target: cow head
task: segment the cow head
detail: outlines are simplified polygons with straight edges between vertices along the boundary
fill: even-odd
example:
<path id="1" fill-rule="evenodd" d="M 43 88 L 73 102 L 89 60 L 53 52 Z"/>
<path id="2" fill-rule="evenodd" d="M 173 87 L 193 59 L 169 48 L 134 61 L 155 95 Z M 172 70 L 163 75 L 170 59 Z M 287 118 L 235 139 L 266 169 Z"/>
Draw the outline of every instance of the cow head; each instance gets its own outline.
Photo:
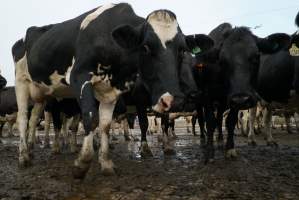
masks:
<path id="1" fill-rule="evenodd" d="M 260 62 L 260 53 L 274 53 L 285 47 L 285 42 L 289 40 L 289 36 L 285 34 L 274 34 L 264 38 L 259 38 L 252 34 L 252 33 L 247 27 L 237 27 L 235 28 L 228 28 L 221 32 L 223 40 L 219 44 L 219 63 L 221 66 L 221 72 L 228 88 L 228 103 L 231 108 L 246 109 L 255 105 L 257 101 L 257 96 L 255 90 L 256 79 Z"/>
<path id="2" fill-rule="evenodd" d="M 182 59 L 183 53 L 186 47 L 185 38 L 181 31 L 175 16 L 173 13 L 167 10 L 158 10 L 149 14 L 144 23 L 140 26 L 136 27 L 132 27 L 128 25 L 124 25 L 117 28 L 113 31 L 112 35 L 115 41 L 121 46 L 129 51 L 137 53 L 139 71 L 139 75 L 147 91 L 150 95 L 153 109 L 158 112 L 163 112 L 168 111 L 173 107 L 183 104 L 186 95 L 181 91 L 179 78 L 180 70 L 180 66 Z M 189 85 L 194 84 L 194 80 L 188 80 Z"/>

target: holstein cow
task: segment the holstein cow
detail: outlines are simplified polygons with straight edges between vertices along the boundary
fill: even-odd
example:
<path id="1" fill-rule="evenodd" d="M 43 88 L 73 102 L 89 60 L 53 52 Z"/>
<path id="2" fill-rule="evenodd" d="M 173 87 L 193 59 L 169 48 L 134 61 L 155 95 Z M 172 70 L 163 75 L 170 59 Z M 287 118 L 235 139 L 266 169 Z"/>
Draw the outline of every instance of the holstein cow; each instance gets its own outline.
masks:
<path id="1" fill-rule="evenodd" d="M 48 99 L 45 108 L 45 142 L 44 147 L 48 147 L 50 143 L 49 132 L 50 122 L 53 118 L 54 131 L 55 135 L 53 144 L 52 149 L 53 153 L 61 153 L 61 148 L 70 144 L 70 150 L 72 153 L 76 152 L 77 148 L 76 134 L 77 134 L 79 122 L 81 114 L 80 108 L 76 99 L 68 98 L 58 100 L 54 98 L 52 99 Z M 70 142 L 68 135 L 68 127 L 65 120 L 72 118 L 72 123 L 70 127 L 71 132 Z"/>
<path id="2" fill-rule="evenodd" d="M 16 114 L 18 110 L 17 107 L 16 96 L 15 91 L 15 87 L 9 86 L 11 87 L 6 87 L 0 91 L 0 115 L 2 119 L 3 117 L 3 122 L 1 119 L 1 127 L 0 138 L 2 134 L 2 128 L 5 123 L 8 122 L 9 126 L 9 136 L 11 136 L 13 135 L 12 130 L 12 126 L 16 121 Z"/>
<path id="3" fill-rule="evenodd" d="M 282 44 L 284 48 L 280 51 L 272 55 L 262 55 L 261 59 L 261 63 L 257 79 L 257 90 L 259 94 L 263 100 L 263 103 L 266 108 L 264 115 L 264 121 L 266 130 L 267 138 L 267 144 L 272 145 L 276 145 L 276 143 L 273 139 L 271 132 L 272 110 L 276 108 L 290 110 L 298 112 L 299 110 L 299 47 L 299 33 L 298 31 L 290 37 L 285 40 Z M 256 108 L 250 110 L 250 129 L 248 137 L 249 143 L 254 145 L 256 144 L 254 136 L 254 124 Z M 299 27 L 299 14 L 298 12 L 295 22 Z"/>
<path id="4" fill-rule="evenodd" d="M 230 24 L 224 23 L 215 28 L 209 35 L 215 42 L 214 47 L 207 52 L 196 55 L 197 62 L 194 68 L 194 74 L 199 88 L 202 92 L 201 98 L 204 109 L 204 113 L 207 125 L 207 133 L 208 137 L 205 155 L 205 162 L 213 161 L 214 153 L 213 136 L 216 126 L 222 127 L 222 117 L 225 110 L 230 109 L 226 121 L 226 125 L 228 133 L 226 145 L 226 157 L 232 158 L 237 156 L 234 145 L 234 129 L 238 119 L 238 110 L 247 109 L 256 105 L 257 97 L 254 89 L 259 63 L 259 52 L 265 52 L 272 53 L 282 48 L 280 41 L 288 37 L 284 34 L 275 34 L 271 35 L 266 38 L 259 38 L 252 33 L 248 28 L 242 27 L 237 27 L 233 28 Z M 217 141 L 222 142 L 224 137 L 220 134 Z M 214 115 L 217 110 L 217 116 Z"/>
<path id="5" fill-rule="evenodd" d="M 124 101 L 127 106 L 136 106 L 137 114 L 141 131 L 141 155 L 146 157 L 147 156 L 153 156 L 147 142 L 146 134 L 148 129 L 148 124 L 147 113 L 148 109 L 153 101 L 150 97 L 150 93 L 148 92 L 146 84 L 138 77 L 132 92 L 123 94 Z M 191 104 L 192 106 L 192 101 L 197 100 L 198 93 L 196 84 L 195 84 L 191 69 L 192 63 L 192 58 L 189 52 L 189 48 L 186 43 L 184 47 L 180 53 L 178 66 L 175 67 L 179 75 L 179 86 L 189 100 L 184 102 L 180 105 L 174 104 L 172 109 L 168 111 L 172 112 L 182 111 L 186 108 Z M 164 152 L 173 152 L 172 146 L 167 144 L 168 130 L 169 125 L 168 122 L 168 115 L 160 115 L 159 116 L 166 119 L 161 120 L 165 126 L 164 131 L 166 137 L 163 137 L 167 140 L 164 143 Z M 210 47 L 213 43 L 213 42 L 209 37 L 205 35 L 200 36 L 201 41 L 197 45 L 203 49 L 207 49 L 206 45 Z"/>
<path id="6" fill-rule="evenodd" d="M 122 3 L 120 4 L 108 4 L 99 7 L 70 20 L 56 24 L 38 38 L 32 45 L 28 44 L 32 36 L 28 30 L 25 38 L 26 56 L 22 57 L 16 64 L 16 88 L 19 111 L 18 116 L 20 133 L 19 158 L 20 165 L 25 166 L 30 162 L 29 151 L 27 141 L 25 136 L 27 125 L 26 109 L 29 97 L 36 101 L 30 121 L 29 128 L 36 126 L 37 115 L 42 109 L 47 96 L 63 97 L 76 97 L 81 108 L 85 134 L 82 148 L 79 156 L 75 161 L 73 173 L 75 178 L 83 178 L 90 167 L 94 152 L 93 145 L 94 130 L 98 123 L 97 119 L 99 115 L 101 137 L 101 147 L 99 153 L 99 160 L 104 174 L 114 174 L 114 165 L 109 155 L 108 142 L 108 134 L 114 107 L 119 95 L 128 90 L 135 79 L 136 71 L 150 95 L 153 109 L 158 112 L 162 112 L 170 110 L 173 104 L 179 104 L 183 101 L 184 96 L 179 87 L 178 73 L 175 69 L 179 62 L 178 57 L 184 48 L 185 44 L 184 38 L 174 14 L 167 10 L 158 10 L 150 13 L 146 19 L 140 17 L 136 15 L 130 5 Z M 101 102 L 98 109 L 97 101 Z M 28 142 L 33 142 L 29 137 Z"/>

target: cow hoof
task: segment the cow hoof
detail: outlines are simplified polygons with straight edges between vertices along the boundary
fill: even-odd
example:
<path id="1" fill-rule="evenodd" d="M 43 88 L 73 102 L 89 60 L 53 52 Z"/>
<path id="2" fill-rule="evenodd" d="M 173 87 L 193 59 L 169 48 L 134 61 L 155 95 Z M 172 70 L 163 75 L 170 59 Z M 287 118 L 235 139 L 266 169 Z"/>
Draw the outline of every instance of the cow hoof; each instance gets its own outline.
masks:
<path id="1" fill-rule="evenodd" d="M 176 135 L 174 135 L 170 138 L 173 140 L 177 139 L 179 137 Z"/>
<path id="2" fill-rule="evenodd" d="M 118 140 L 117 137 L 113 136 L 112 137 L 112 141 L 117 141 Z"/>
<path id="3" fill-rule="evenodd" d="M 274 141 L 267 141 L 267 146 L 274 147 L 278 147 L 278 144 Z"/>
<path id="4" fill-rule="evenodd" d="M 223 150 L 224 148 L 224 144 L 223 140 L 221 140 L 217 142 L 217 146 L 219 150 Z"/>
<path id="5" fill-rule="evenodd" d="M 50 148 L 50 143 L 49 142 L 45 142 L 44 144 L 44 148 Z"/>
<path id="6" fill-rule="evenodd" d="M 206 140 L 204 139 L 200 139 L 200 145 L 203 149 L 206 145 Z"/>
<path id="7" fill-rule="evenodd" d="M 75 180 L 76 179 L 84 179 L 88 171 L 89 170 L 85 168 L 81 168 L 77 166 L 73 166 L 72 173 L 72 174 Z"/>
<path id="8" fill-rule="evenodd" d="M 145 142 L 144 141 L 141 145 L 141 152 L 140 153 L 143 158 L 153 157 L 153 155 L 147 143 Z"/>
<path id="9" fill-rule="evenodd" d="M 177 154 L 176 153 L 176 151 L 172 148 L 165 148 L 164 151 L 164 155 L 169 155 L 169 156 Z"/>
<path id="10" fill-rule="evenodd" d="M 71 146 L 70 149 L 70 153 L 72 153 L 73 154 L 78 152 L 78 150 L 77 146 Z"/>
<path id="11" fill-rule="evenodd" d="M 19 166 L 21 169 L 26 168 L 32 165 L 31 160 L 30 161 L 29 156 L 22 156 L 24 157 L 20 157 L 19 160 Z"/>
<path id="12" fill-rule="evenodd" d="M 157 141 L 160 143 L 163 142 L 163 136 L 162 135 L 158 135 L 157 137 Z"/>
<path id="13" fill-rule="evenodd" d="M 101 171 L 104 176 L 111 176 L 115 175 L 115 169 L 114 164 L 112 160 L 105 160 L 107 161 L 102 161 L 101 166 Z"/>
<path id="14" fill-rule="evenodd" d="M 225 157 L 228 159 L 235 159 L 237 157 L 237 153 L 235 149 L 231 149 L 227 150 Z"/>
<path id="15" fill-rule="evenodd" d="M 248 145 L 254 147 L 258 146 L 256 145 L 258 144 L 254 141 L 248 141 Z"/>
<path id="16" fill-rule="evenodd" d="M 131 141 L 130 137 L 125 135 L 125 137 L 124 135 L 125 141 Z"/>

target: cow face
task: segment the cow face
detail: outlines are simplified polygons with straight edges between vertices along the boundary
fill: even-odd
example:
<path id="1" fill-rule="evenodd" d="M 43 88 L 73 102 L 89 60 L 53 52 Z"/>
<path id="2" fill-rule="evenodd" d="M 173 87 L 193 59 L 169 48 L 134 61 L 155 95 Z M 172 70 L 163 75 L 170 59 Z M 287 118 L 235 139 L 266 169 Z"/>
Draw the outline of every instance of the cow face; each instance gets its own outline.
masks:
<path id="1" fill-rule="evenodd" d="M 219 61 L 223 69 L 223 74 L 228 85 L 228 102 L 230 107 L 240 109 L 246 109 L 255 105 L 257 101 L 257 97 L 255 91 L 255 87 L 258 70 L 260 62 L 260 53 L 273 53 L 279 51 L 285 46 L 285 42 L 289 40 L 289 37 L 285 34 L 275 34 L 271 35 L 266 38 L 258 38 L 251 33 L 248 28 L 241 27 L 235 28 L 225 33 L 226 37 L 222 45 L 222 47 L 219 53 Z"/>
<path id="2" fill-rule="evenodd" d="M 230 107 L 241 109 L 246 109 L 255 105 L 257 100 L 255 96 L 253 86 L 255 82 L 257 75 L 259 63 L 259 51 L 256 45 L 254 38 L 251 33 L 247 28 L 236 28 L 231 30 L 227 37 L 224 41 L 221 49 L 219 53 L 219 59 L 221 67 L 223 68 L 222 71 L 228 86 L 228 102 Z"/>
<path id="3" fill-rule="evenodd" d="M 112 33 L 115 41 L 122 47 L 138 54 L 138 59 L 139 75 L 146 89 L 150 95 L 153 109 L 158 112 L 163 112 L 168 111 L 173 107 L 178 106 L 183 104 L 185 96 L 180 87 L 179 72 L 182 59 L 181 57 L 186 46 L 185 43 L 184 35 L 182 34 L 175 16 L 172 12 L 165 10 L 158 10 L 150 14 L 142 26 L 136 27 L 127 26 L 127 25 L 119 27 Z M 188 80 L 189 84 L 194 84 L 194 80 Z"/>

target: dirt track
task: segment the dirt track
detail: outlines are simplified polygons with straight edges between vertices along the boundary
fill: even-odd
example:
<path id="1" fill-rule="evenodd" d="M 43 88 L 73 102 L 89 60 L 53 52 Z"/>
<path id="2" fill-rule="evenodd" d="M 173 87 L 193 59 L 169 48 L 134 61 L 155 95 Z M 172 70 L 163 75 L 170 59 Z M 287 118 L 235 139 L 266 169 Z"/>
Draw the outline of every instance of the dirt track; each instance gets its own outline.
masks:
<path id="1" fill-rule="evenodd" d="M 217 199 L 249 199 L 274 200 L 299 199 L 299 134 L 289 135 L 285 131 L 275 130 L 274 136 L 279 144 L 278 148 L 266 147 L 261 135 L 258 139 L 259 147 L 248 147 L 244 138 L 239 136 L 236 141 L 239 157 L 233 161 L 224 160 L 222 151 L 217 150 L 215 162 L 204 166 L 202 151 L 199 138 L 186 133 L 186 128 L 176 128 L 178 138 L 176 144 L 176 155 L 164 157 L 156 136 L 149 137 L 150 145 L 154 154 L 154 158 L 146 159 L 141 159 L 137 149 L 140 142 L 125 142 L 120 135 L 112 151 L 113 159 L 118 168 L 116 176 L 106 177 L 101 174 L 97 162 L 97 156 L 95 156 L 93 164 L 84 181 L 80 182 L 71 177 L 71 166 L 76 155 L 72 155 L 66 151 L 59 155 L 52 155 L 51 150 L 37 147 L 35 151 L 34 166 L 27 169 L 19 169 L 17 163 L 18 157 L 16 144 L 17 138 L 11 139 L 4 139 L 0 147 L 0 200 L 21 199 L 27 200 L 32 199 L 50 199 L 55 200 L 59 199 L 76 200 L 117 199 L 121 200 L 158 199 L 169 199 L 173 200 L 180 199 L 200 200 Z M 135 129 L 134 134 L 139 135 L 139 129 Z"/>

